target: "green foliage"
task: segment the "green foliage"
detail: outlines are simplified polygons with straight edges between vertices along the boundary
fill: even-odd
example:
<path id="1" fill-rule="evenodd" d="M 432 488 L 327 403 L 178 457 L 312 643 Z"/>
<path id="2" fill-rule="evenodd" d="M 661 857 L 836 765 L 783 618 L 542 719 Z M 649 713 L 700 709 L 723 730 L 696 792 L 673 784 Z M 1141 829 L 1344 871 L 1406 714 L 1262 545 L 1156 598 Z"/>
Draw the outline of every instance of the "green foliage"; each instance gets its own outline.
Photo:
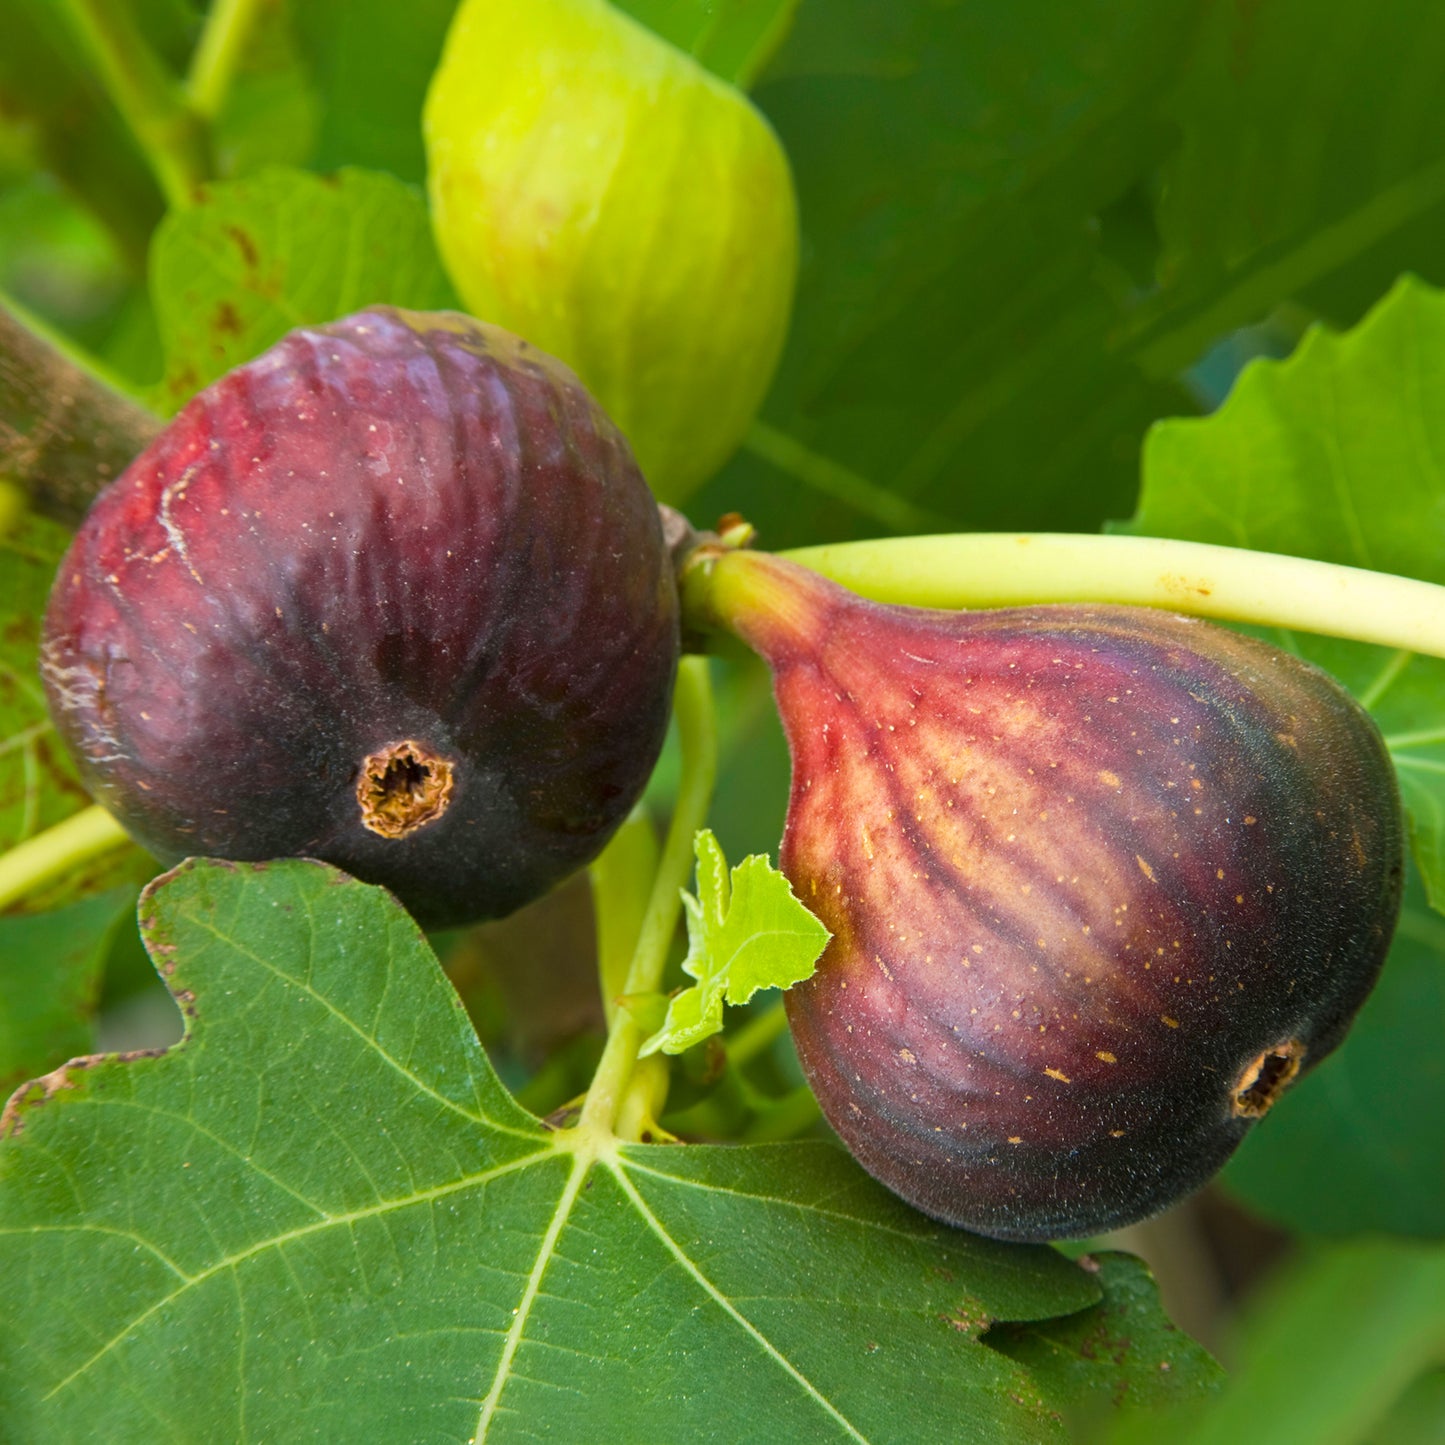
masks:
<path id="1" fill-rule="evenodd" d="M 158 1059 L 94 1061 L 16 1096 L 0 1161 L 7 1274 L 5 1433 L 31 1440 L 82 1438 L 101 1418 L 119 1438 L 174 1427 L 210 1438 L 334 1435 L 468 1439 L 483 1418 L 500 1438 L 524 1438 L 540 1420 L 561 1437 L 631 1439 L 653 1435 L 742 1437 L 754 1419 L 808 1439 L 876 1438 L 893 1431 L 1027 1445 L 1054 1436 L 1049 1410 L 1070 1396 L 971 1338 L 988 1321 L 1036 1319 L 1088 1307 L 1098 1296 L 1092 1278 L 1050 1251 L 999 1246 L 931 1226 L 873 1186 L 830 1145 L 798 1144 L 744 1150 L 604 1145 L 594 1157 L 570 1151 L 506 1096 L 417 928 L 387 895 L 312 863 L 186 864 L 148 891 L 141 908 L 147 946 L 188 1019 L 186 1040 Z M 83 1311 L 53 1281 L 86 1278 Z"/>
<path id="2" fill-rule="evenodd" d="M 186 1041 L 161 1056 L 87 1063 L 24 1093 L 0 1143 L 0 1438 L 455 1438 L 486 1438 L 962 1440 L 1407 1445 L 1444 1436 L 1445 1069 L 1438 1049 L 1445 903 L 1445 660 L 1293 633 L 1271 637 L 1336 674 L 1372 709 L 1396 761 L 1418 870 L 1381 984 L 1345 1045 L 1288 1091 L 1227 1169 L 1227 1190 L 1293 1236 L 1315 1235 L 1229 1344 L 1230 1382 L 1167 1320 L 1141 1263 L 1099 1254 L 1092 1274 L 1046 1249 L 1007 1247 L 936 1227 L 879 1190 L 830 1142 L 737 1143 L 806 1133 L 817 1119 L 775 1009 L 723 1021 L 722 1002 L 805 975 L 823 939 L 760 859 L 730 871 L 705 843 L 686 966 L 659 1055 L 708 1035 L 705 1046 L 622 1073 L 610 1125 L 576 1124 L 593 1062 L 612 1048 L 594 1031 L 543 1057 L 494 987 L 487 1036 L 545 1127 L 503 1090 L 427 945 L 388 899 L 312 864 L 189 865 L 147 895 L 147 943 L 189 1022 Z M 741 510 L 769 548 L 894 532 L 971 528 L 1091 530 L 1136 508 L 1133 532 L 1306 556 L 1445 581 L 1445 153 L 1437 118 L 1445 13 L 1428 0 L 939 4 L 932 0 L 620 0 L 623 10 L 751 96 L 780 136 L 800 194 L 803 249 L 796 312 L 778 376 L 743 450 L 689 504 L 696 523 Z M 13 1 L 0 47 L 0 285 L 167 410 L 292 328 L 374 304 L 455 306 L 432 241 L 420 112 L 457 0 L 275 0 L 220 8 L 195 0 Z M 126 894 L 100 891 L 146 867 L 132 849 L 33 892 L 0 923 L 0 1080 L 39 1076 L 89 1049 L 96 989 L 134 986 L 113 963 Z M 0 540 L 0 857 L 86 803 L 46 719 L 35 669 L 39 613 L 65 534 L 33 516 Z M 787 789 L 787 758 L 762 670 L 720 663 L 721 788 L 709 818 L 733 856 L 776 847 Z M 645 934 L 657 854 L 636 859 L 612 933 Z M 130 96 L 105 72 L 84 12 L 115 19 Z M 183 135 L 198 133 L 197 190 L 164 200 Z M 552 899 L 514 929 L 518 956 L 538 962 Z M 620 992 L 632 943 L 603 938 L 608 994 Z M 702 1145 L 642 1145 L 659 1116 Z M 564 946 L 586 972 L 585 920 L 571 919 Z M 659 983 L 620 1018 L 665 1010 Z M 660 810 L 677 789 L 666 765 L 649 795 Z M 737 945 L 778 930 L 798 938 L 749 953 Z M 1234 373 L 1258 350 L 1294 355 Z"/>
<path id="3" fill-rule="evenodd" d="M 38 643 L 44 600 L 68 537 L 59 527 L 31 519 L 9 536 L 0 536 L 0 850 L 14 846 L 87 804 L 88 800 L 50 722 L 38 674 Z"/>
<path id="4" fill-rule="evenodd" d="M 1445 364 L 1445 295 L 1406 276 L 1357 328 L 1343 335 L 1314 329 L 1286 362 L 1256 361 L 1245 370 L 1226 404 L 1206 420 L 1160 422 L 1144 449 L 1142 501 L 1128 531 L 1279 552 L 1445 581 Z M 1439 715 L 1445 662 L 1394 656 L 1382 649 L 1309 644 L 1303 649 L 1351 685 L 1376 713 L 1396 761 L 1419 864 L 1433 902 L 1445 901 L 1445 732 Z"/>
<path id="5" fill-rule="evenodd" d="M 378 301 L 420 309 L 440 309 L 455 304 L 435 253 L 425 207 L 417 192 L 388 175 L 349 170 L 327 179 L 305 172 L 271 169 L 249 179 L 213 186 L 196 206 L 170 216 L 156 235 L 151 258 L 151 289 L 166 357 L 166 378 L 159 400 L 170 411 L 230 368 L 266 349 L 295 326 L 335 319 Z"/>
<path id="6" fill-rule="evenodd" d="M 1405 276 L 1358 327 L 1343 335 L 1313 328 L 1288 361 L 1257 361 L 1244 370 L 1225 405 L 1207 419 L 1162 421 L 1151 431 L 1144 453 L 1142 501 L 1129 529 L 1145 535 L 1183 538 L 1292 554 L 1438 581 L 1445 580 L 1445 294 Z"/>
<path id="7" fill-rule="evenodd" d="M 38 915 L 0 918 L 0 1095 L 7 1095 L 21 1084 L 92 1048 L 92 1024 L 108 952 L 116 930 L 128 921 L 135 896 L 133 889 L 122 888 L 77 901 L 62 909 Z"/>
<path id="8" fill-rule="evenodd" d="M 698 894 L 683 894 L 689 943 L 682 970 L 698 981 L 670 999 L 662 1027 L 643 1047 L 644 1056 L 660 1049 L 667 1054 L 681 1053 L 722 1030 L 724 998 L 731 1005 L 747 1004 L 761 988 L 787 988 L 810 977 L 831 934 L 796 898 L 786 878 L 762 856 L 752 855 L 728 872 L 726 860 L 711 830 L 701 830 L 695 840 Z"/>
<path id="9" fill-rule="evenodd" d="M 1040 1379 L 1058 1381 L 1057 1397 L 1074 1401 L 1073 1423 L 1083 1429 L 1105 1417 L 1109 1410 L 1191 1404 L 1214 1391 L 1224 1377 L 1216 1361 L 1159 1313 L 1156 1285 L 1147 1267 L 1134 1256 L 1108 1252 L 1081 1257 L 1081 1265 L 1094 1271 L 1105 1293 L 1100 1303 L 1069 1317 L 1031 1324 L 998 1326 L 989 1331 L 987 1343 L 1028 1367 Z"/>
<path id="10" fill-rule="evenodd" d="M 1254 1311 L 1238 1347 L 1243 1361 L 1215 1409 L 1202 1414 L 1195 1410 L 1166 1421 L 1155 1420 L 1128 1437 L 1131 1442 L 1167 1438 L 1181 1445 L 1234 1445 L 1264 1429 L 1273 1445 L 1353 1445 L 1386 1420 L 1391 1407 L 1413 1381 L 1437 1364 L 1445 1347 L 1445 1251 L 1440 1246 L 1366 1240 L 1309 1253 L 1293 1267 Z"/>
<path id="11" fill-rule="evenodd" d="M 746 89 L 783 41 L 802 0 L 696 0 L 619 0 L 618 6 L 666 40 L 689 53 L 721 78 Z"/>

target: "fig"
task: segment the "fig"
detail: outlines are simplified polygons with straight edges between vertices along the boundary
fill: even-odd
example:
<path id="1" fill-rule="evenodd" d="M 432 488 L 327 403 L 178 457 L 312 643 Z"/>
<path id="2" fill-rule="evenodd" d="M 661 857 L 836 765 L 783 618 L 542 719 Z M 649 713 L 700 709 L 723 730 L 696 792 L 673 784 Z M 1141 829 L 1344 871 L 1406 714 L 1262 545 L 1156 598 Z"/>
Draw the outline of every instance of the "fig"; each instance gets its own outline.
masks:
<path id="1" fill-rule="evenodd" d="M 797 265 L 797 209 L 789 165 L 775 134 L 745 95 L 603 0 L 464 0 L 456 14 L 428 94 L 424 118 L 430 200 L 439 249 L 459 295 L 474 313 L 518 331 L 572 366 L 626 434 L 654 491 L 665 501 L 677 501 L 718 469 L 745 435 L 768 386 L 787 330 Z"/>
<path id="2" fill-rule="evenodd" d="M 1204 1183 L 1295 1077 L 1335 1048 L 1378 975 L 1398 913 L 1403 865 L 1400 808 L 1387 752 L 1369 716 L 1326 674 L 1259 641 L 1198 620 L 1140 608 L 1059 604 L 957 614 L 872 604 L 782 559 L 735 551 L 701 563 L 703 606 L 769 662 L 794 766 L 781 863 L 795 890 L 834 934 L 814 976 L 785 996 L 801 1063 L 829 1121 L 865 1169 L 928 1215 L 984 1234 L 1027 1242 L 1093 1234 L 1148 1217 Z"/>
<path id="3" fill-rule="evenodd" d="M 442 925 L 500 916 L 535 898 L 597 853 L 640 795 L 664 736 L 678 647 L 677 594 L 655 504 L 621 435 L 565 366 L 506 332 L 453 313 L 421 314 L 378 306 L 332 324 L 301 329 L 197 395 L 95 503 L 62 562 L 43 623 L 42 670 L 53 716 L 91 791 L 142 845 L 167 864 L 190 853 L 245 860 L 308 854 L 392 889 L 423 924 Z"/>

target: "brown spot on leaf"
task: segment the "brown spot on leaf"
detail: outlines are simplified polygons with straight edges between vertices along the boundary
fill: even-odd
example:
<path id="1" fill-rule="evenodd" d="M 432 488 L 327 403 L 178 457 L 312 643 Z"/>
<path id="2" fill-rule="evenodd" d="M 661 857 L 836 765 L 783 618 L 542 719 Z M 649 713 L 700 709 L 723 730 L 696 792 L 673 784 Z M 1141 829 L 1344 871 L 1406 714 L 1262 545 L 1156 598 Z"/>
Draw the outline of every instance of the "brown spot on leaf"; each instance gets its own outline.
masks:
<path id="1" fill-rule="evenodd" d="M 236 225 L 229 225 L 224 230 L 236 245 L 247 268 L 254 270 L 259 262 L 259 255 L 254 241 L 248 232 Z"/>

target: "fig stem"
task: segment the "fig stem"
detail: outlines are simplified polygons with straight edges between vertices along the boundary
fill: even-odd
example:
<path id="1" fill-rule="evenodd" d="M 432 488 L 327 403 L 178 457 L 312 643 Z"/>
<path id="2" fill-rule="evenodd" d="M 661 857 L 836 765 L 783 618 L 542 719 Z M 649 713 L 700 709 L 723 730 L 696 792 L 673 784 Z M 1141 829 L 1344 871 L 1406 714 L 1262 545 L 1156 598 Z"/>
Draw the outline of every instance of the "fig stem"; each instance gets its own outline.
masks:
<path id="1" fill-rule="evenodd" d="M 657 838 L 647 812 L 641 806 L 635 810 L 588 869 L 594 910 L 600 987 L 607 1025 L 612 1026 L 642 929 L 660 854 Z"/>
<path id="2" fill-rule="evenodd" d="M 200 37 L 195 46 L 185 84 L 186 94 L 193 111 L 212 122 L 224 105 L 241 58 L 265 0 L 212 0 Z"/>
<path id="3" fill-rule="evenodd" d="M 1445 587 L 1406 577 L 1286 555 L 1209 544 L 1131 536 L 981 533 L 886 539 L 797 549 L 781 554 L 875 601 L 936 608 L 995 607 L 1054 602 L 1095 602 L 1151 606 L 1204 617 L 1326 634 L 1445 658 Z"/>
<path id="4" fill-rule="evenodd" d="M 729 1063 L 736 1067 L 742 1066 L 766 1050 L 788 1028 L 783 1003 L 779 1000 L 757 1013 L 732 1035 L 725 1040 Z"/>
<path id="5" fill-rule="evenodd" d="M 41 887 L 63 877 L 82 864 L 130 841 L 118 822 L 100 805 L 92 805 L 0 855 L 0 912 Z"/>
<path id="6" fill-rule="evenodd" d="M 717 767 L 716 723 L 708 660 L 691 656 L 680 663 L 673 704 L 681 746 L 681 779 L 676 803 L 644 917 L 622 991 L 629 994 L 658 991 L 681 910 L 681 894 L 692 873 L 695 834 L 705 822 L 711 802 Z M 628 1010 L 618 1009 L 613 1016 L 609 1035 L 576 1127 L 577 1143 L 599 1142 L 613 1135 L 636 1064 L 644 1034 Z M 653 1100 L 653 1110 L 661 1112 L 662 1100 Z"/>

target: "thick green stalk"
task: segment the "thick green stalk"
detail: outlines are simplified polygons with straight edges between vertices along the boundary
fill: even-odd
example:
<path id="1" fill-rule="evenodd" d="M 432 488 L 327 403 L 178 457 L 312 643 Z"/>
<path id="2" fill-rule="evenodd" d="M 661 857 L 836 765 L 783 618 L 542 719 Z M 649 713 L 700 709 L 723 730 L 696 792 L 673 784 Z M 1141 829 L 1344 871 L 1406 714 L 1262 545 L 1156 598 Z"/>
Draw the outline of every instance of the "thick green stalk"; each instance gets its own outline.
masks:
<path id="1" fill-rule="evenodd" d="M 185 87 L 192 110 L 212 122 L 223 107 L 240 61 L 262 9 L 263 0 L 213 0 L 193 55 Z"/>
<path id="2" fill-rule="evenodd" d="M 704 824 L 711 800 L 717 765 L 717 737 L 711 685 L 706 658 L 685 657 L 679 670 L 674 706 L 682 750 L 682 775 L 678 796 L 637 944 L 622 992 L 639 994 L 658 991 L 681 909 L 681 892 L 691 875 L 695 832 Z M 627 1009 L 615 1013 L 608 1039 L 576 1129 L 579 1142 L 594 1142 L 610 1136 L 619 1118 L 643 1039 L 641 1030 Z"/>
<path id="3" fill-rule="evenodd" d="M 623 992 L 646 916 L 659 859 L 659 846 L 647 813 L 640 806 L 618 831 L 589 869 L 594 911 L 599 977 L 606 1020 L 610 1028 L 614 1020 L 618 998 Z"/>
<path id="4" fill-rule="evenodd" d="M 964 534 L 891 539 L 797 549 L 784 555 L 874 600 L 937 608 L 993 607 L 1055 602 L 1095 602 L 1155 606 L 1202 617 L 1316 632 L 1445 658 L 1445 587 L 1408 578 L 1290 556 L 1205 544 L 1143 537 L 1053 534 Z"/>
<path id="5" fill-rule="evenodd" d="M 129 839 L 116 820 L 102 807 L 93 805 L 0 855 L 0 912 L 44 886 L 57 881 L 92 859 L 128 843 Z"/>

